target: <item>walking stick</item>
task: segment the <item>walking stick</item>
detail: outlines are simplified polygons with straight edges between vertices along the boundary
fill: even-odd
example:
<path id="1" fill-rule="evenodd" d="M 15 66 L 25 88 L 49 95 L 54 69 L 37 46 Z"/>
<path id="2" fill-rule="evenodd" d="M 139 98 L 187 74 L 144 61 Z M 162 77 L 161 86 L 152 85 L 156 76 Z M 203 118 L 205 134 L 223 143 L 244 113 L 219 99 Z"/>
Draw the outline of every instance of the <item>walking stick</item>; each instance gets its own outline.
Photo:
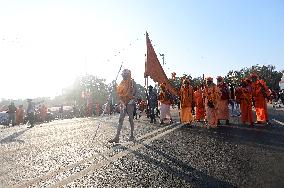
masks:
<path id="1" fill-rule="evenodd" d="M 205 77 L 203 73 L 202 82 L 202 96 L 203 106 L 205 110 L 206 103 L 205 105 L 205 87 L 206 89 L 205 82 Z M 206 124 L 207 120 L 206 111 L 205 114 L 204 113 L 205 116 L 204 121 Z"/>
<path id="2" fill-rule="evenodd" d="M 117 73 L 116 77 L 112 84 L 112 89 L 108 97 L 107 102 L 101 115 L 101 117 L 103 117 L 105 113 L 107 107 L 109 103 L 111 95 L 112 95 L 114 89 L 114 85 L 116 82 L 118 78 L 120 72 L 122 68 L 123 62 L 122 62 L 118 72 Z"/>
<path id="3" fill-rule="evenodd" d="M 112 84 L 112 88 L 110 93 L 107 99 L 107 101 L 105 105 L 104 109 L 101 115 L 99 116 L 103 117 L 105 114 L 106 109 L 109 104 L 110 98 L 114 90 L 114 85 L 116 82 L 118 78 L 120 72 L 122 68 L 123 62 L 122 62 L 118 71 L 115 79 Z M 99 123 L 95 132 L 94 137 L 95 138 L 97 134 L 97 132 L 100 127 L 101 123 Z"/>

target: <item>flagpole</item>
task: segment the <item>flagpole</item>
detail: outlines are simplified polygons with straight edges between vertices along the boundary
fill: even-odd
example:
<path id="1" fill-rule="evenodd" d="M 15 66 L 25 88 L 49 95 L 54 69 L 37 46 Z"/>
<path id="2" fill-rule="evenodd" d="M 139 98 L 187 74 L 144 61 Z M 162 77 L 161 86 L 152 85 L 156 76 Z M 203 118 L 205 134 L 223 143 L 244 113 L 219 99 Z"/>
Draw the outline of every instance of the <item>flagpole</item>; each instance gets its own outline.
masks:
<path id="1" fill-rule="evenodd" d="M 148 74 L 147 76 L 145 75 L 144 74 L 145 79 L 146 95 L 147 97 L 148 89 Z M 145 55 L 145 70 L 147 70 L 147 61 L 148 47 Z M 147 40 L 148 34 L 146 30 L 145 36 L 146 42 L 146 47 L 147 45 Z"/>
<path id="2" fill-rule="evenodd" d="M 147 87 L 147 91 L 148 89 L 148 75 L 146 79 L 147 81 L 147 86 L 146 84 Z"/>
<path id="3" fill-rule="evenodd" d="M 202 86 L 204 90 L 205 78 L 204 74 L 203 73 L 202 82 Z"/>

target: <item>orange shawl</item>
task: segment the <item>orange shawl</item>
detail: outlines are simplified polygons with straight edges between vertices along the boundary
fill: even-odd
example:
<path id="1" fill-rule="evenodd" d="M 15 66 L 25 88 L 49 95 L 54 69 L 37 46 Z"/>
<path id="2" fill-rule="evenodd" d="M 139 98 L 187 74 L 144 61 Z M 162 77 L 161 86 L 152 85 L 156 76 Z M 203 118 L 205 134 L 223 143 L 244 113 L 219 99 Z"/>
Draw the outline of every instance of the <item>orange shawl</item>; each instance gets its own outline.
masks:
<path id="1" fill-rule="evenodd" d="M 181 107 L 190 107 L 192 106 L 193 98 L 193 90 L 191 86 L 187 87 L 182 87 L 180 90 L 181 103 Z"/>
<path id="2" fill-rule="evenodd" d="M 122 80 L 118 87 L 117 88 L 117 92 L 121 101 L 125 104 L 129 104 L 128 103 L 132 98 L 133 100 L 133 82 L 130 76 L 127 80 Z"/>

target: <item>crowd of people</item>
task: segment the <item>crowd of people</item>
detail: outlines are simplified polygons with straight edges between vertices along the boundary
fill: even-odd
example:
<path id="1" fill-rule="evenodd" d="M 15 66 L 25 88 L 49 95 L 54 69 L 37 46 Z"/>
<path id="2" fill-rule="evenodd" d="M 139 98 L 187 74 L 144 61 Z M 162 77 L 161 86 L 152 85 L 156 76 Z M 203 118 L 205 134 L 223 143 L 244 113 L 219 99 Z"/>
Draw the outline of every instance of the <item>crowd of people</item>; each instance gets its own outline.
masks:
<path id="1" fill-rule="evenodd" d="M 119 105 L 113 105 L 109 102 L 104 106 L 97 104 L 93 105 L 92 100 L 82 111 L 75 106 L 73 108 L 73 117 L 87 117 L 95 115 L 106 114 L 111 114 L 116 112 L 120 113 L 119 124 L 115 138 L 110 141 L 114 142 L 118 142 L 124 119 L 128 114 L 131 130 L 130 137 L 133 141 L 134 121 L 137 116 L 141 117 L 143 111 L 145 111 L 151 123 L 157 123 L 157 118 L 159 118 L 159 122 L 162 126 L 166 121 L 173 122 L 171 111 L 171 106 L 174 104 L 178 105 L 180 120 L 181 123 L 191 125 L 193 121 L 200 122 L 204 122 L 204 125 L 209 128 L 215 128 L 222 123 L 226 124 L 230 124 L 230 118 L 229 105 L 231 105 L 232 110 L 239 105 L 240 113 L 240 119 L 243 124 L 248 123 L 250 127 L 259 124 L 265 125 L 269 124 L 269 120 L 267 108 L 267 102 L 273 98 L 277 100 L 280 98 L 283 103 L 283 90 L 279 95 L 275 95 L 267 86 L 265 82 L 255 74 L 251 74 L 250 77 L 242 79 L 241 84 L 237 87 L 233 87 L 228 85 L 221 76 L 216 77 L 217 84 L 214 83 L 212 77 L 207 77 L 203 83 L 195 87 L 191 86 L 190 80 L 186 78 L 182 79 L 181 86 L 175 96 L 168 90 L 168 86 L 164 83 L 160 84 L 159 91 L 151 86 L 147 87 L 146 99 L 137 98 L 137 90 L 135 82 L 131 77 L 131 70 L 125 69 L 122 73 L 123 80 L 117 88 L 117 92 L 119 99 Z M 35 115 L 37 115 L 37 120 L 41 122 L 47 122 L 49 109 L 41 102 L 35 102 L 31 99 L 27 99 L 28 106 L 25 112 L 23 105 L 15 106 L 13 102 L 8 106 L 7 112 L 9 117 L 8 124 L 17 125 L 26 123 L 25 120 L 29 122 L 32 128 L 35 122 Z M 59 119 L 63 119 L 63 105 L 59 109 Z M 256 118 L 254 121 L 253 110 L 253 106 L 256 114 Z"/>
<path id="2" fill-rule="evenodd" d="M 169 91 L 167 86 L 164 82 L 160 86 L 160 91 L 158 95 L 157 91 L 151 86 L 148 87 L 147 98 L 147 102 L 138 101 L 138 109 L 143 103 L 146 108 L 147 115 L 150 119 L 150 123 L 157 123 L 156 116 L 159 110 L 159 114 L 160 124 L 165 124 L 166 119 L 169 119 L 170 123 L 173 123 L 173 119 L 171 115 L 171 106 L 174 101 L 179 101 L 180 117 L 181 123 L 187 124 L 191 124 L 194 119 L 192 112 L 194 108 L 195 114 L 195 121 L 203 121 L 207 123 L 209 127 L 214 128 L 224 120 L 228 125 L 229 121 L 229 110 L 228 106 L 230 98 L 230 90 L 228 86 L 224 81 L 222 77 L 217 77 L 217 86 L 213 82 L 213 78 L 209 77 L 204 85 L 194 88 L 190 84 L 189 79 L 183 79 L 181 88 L 178 93 L 178 97 L 174 97 Z M 125 69 L 122 73 L 123 80 L 122 81 L 117 88 L 117 91 L 120 102 L 120 114 L 118 127 L 114 138 L 108 141 L 111 143 L 118 143 L 120 134 L 125 116 L 127 113 L 129 117 L 130 127 L 131 127 L 129 140 L 134 140 L 133 130 L 134 132 L 134 124 L 133 120 L 135 115 L 135 99 L 137 99 L 137 95 L 135 83 L 131 76 L 131 70 Z M 259 92 L 259 82 L 262 84 L 261 80 L 255 80 L 253 77 L 251 85 L 243 85 L 240 89 L 247 89 L 251 96 L 250 101 L 253 96 L 260 102 L 255 102 L 255 107 L 257 112 L 258 122 L 264 123 L 268 122 L 267 109 L 263 105 L 267 103 L 262 103 L 261 98 L 257 98 L 260 95 L 265 95 Z M 249 114 L 249 109 L 245 109 L 242 113 L 242 119 L 244 123 L 248 121 L 252 127 L 253 124 L 251 116 Z M 239 100 L 240 100 L 241 106 L 244 105 L 248 96 L 237 90 L 239 95 L 237 95 Z M 159 105 L 161 109 L 157 110 Z M 267 89 L 266 85 L 262 86 Z M 240 110 L 244 110 L 243 107 Z M 251 108 L 250 111 L 252 113 Z"/>
<path id="3" fill-rule="evenodd" d="M 252 126 L 256 124 L 263 125 L 270 125 L 267 108 L 267 103 L 269 102 L 275 106 L 276 101 L 281 100 L 283 104 L 284 92 L 282 91 L 278 94 L 277 94 L 269 89 L 264 81 L 256 74 L 251 74 L 249 77 L 242 79 L 240 85 L 235 87 L 226 83 L 221 76 L 216 77 L 217 83 L 216 85 L 211 77 L 206 78 L 205 83 L 192 87 L 189 79 L 183 78 L 181 87 L 178 92 L 178 96 L 173 96 L 167 88 L 167 84 L 163 83 L 161 84 L 159 93 L 151 86 L 148 87 L 147 102 L 143 101 L 147 115 L 150 119 L 150 123 L 156 123 L 157 112 L 160 112 L 159 120 L 160 118 L 160 124 L 164 124 L 167 119 L 171 124 L 173 121 L 171 114 L 171 106 L 174 104 L 178 105 L 180 118 L 181 123 L 192 125 L 192 121 L 200 122 L 204 122 L 204 125 L 209 128 L 215 128 L 221 124 L 230 124 L 230 114 L 234 116 L 234 108 L 238 108 L 239 112 L 237 116 L 240 116 L 241 124 Z M 253 107 L 255 110 L 256 119 L 254 119 L 253 112 Z M 142 105 L 138 100 L 138 106 Z M 231 106 L 231 114 L 228 107 Z"/>
<path id="4" fill-rule="evenodd" d="M 180 119 L 182 123 L 190 124 L 194 121 L 204 121 L 208 128 L 215 128 L 222 123 L 229 124 L 230 122 L 229 103 L 234 108 L 235 104 L 240 105 L 240 110 L 241 122 L 244 124 L 248 123 L 251 127 L 255 124 L 260 124 L 264 125 L 269 124 L 269 119 L 267 109 L 267 103 L 271 100 L 273 100 L 271 90 L 267 87 L 266 83 L 255 74 L 251 74 L 250 77 L 242 79 L 241 84 L 235 88 L 230 87 L 224 80 L 221 76 L 217 76 L 217 84 L 214 83 L 212 77 L 208 77 L 205 83 L 196 87 L 191 87 L 189 79 L 183 79 L 181 88 L 178 93 L 180 102 Z M 167 117 L 172 122 L 172 118 L 170 112 L 170 106 L 173 101 L 170 92 L 166 89 L 166 85 L 164 83 L 160 85 L 161 90 L 158 99 L 161 104 L 160 109 L 161 114 L 160 118 L 160 122 L 162 125 Z M 253 107 L 255 108 L 256 116 L 256 120 L 253 119 Z M 193 112 L 195 113 L 195 117 L 193 116 Z"/>
<path id="5" fill-rule="evenodd" d="M 16 107 L 13 101 L 10 104 L 7 108 L 6 112 L 8 115 L 8 121 L 4 124 L 8 126 L 11 124 L 13 126 L 27 123 L 28 122 L 29 122 L 31 127 L 33 127 L 36 120 L 40 122 L 46 122 L 48 119 L 48 109 L 44 104 L 40 105 L 37 108 L 36 104 L 37 105 L 43 102 L 43 101 L 38 102 L 36 103 L 31 100 L 33 99 L 27 99 L 27 109 L 25 110 L 23 106 L 24 105 L 18 105 L 20 106 Z"/>
<path id="6" fill-rule="evenodd" d="M 7 126 L 11 126 L 20 125 L 28 123 L 33 127 L 35 123 L 37 124 L 51 121 L 57 119 L 81 118 L 85 117 L 100 116 L 105 109 L 104 115 L 110 115 L 114 113 L 119 113 L 118 105 L 111 105 L 110 103 L 105 105 L 101 105 L 97 103 L 93 106 L 84 104 L 80 105 L 66 106 L 61 105 L 56 107 L 49 107 L 41 101 L 40 102 L 36 102 L 31 99 L 26 99 L 27 105 L 26 109 L 22 104 L 16 106 L 12 100 L 9 105 L 1 107 L 0 112 L 1 110 L 0 119 L 0 123 Z"/>

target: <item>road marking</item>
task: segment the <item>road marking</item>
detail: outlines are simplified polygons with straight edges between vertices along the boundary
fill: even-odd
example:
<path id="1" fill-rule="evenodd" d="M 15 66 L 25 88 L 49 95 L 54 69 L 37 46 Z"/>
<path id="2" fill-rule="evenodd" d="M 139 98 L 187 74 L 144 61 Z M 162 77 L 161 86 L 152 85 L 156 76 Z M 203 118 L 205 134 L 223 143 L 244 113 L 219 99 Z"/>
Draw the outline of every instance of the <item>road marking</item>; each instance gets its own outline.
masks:
<path id="1" fill-rule="evenodd" d="M 22 183 L 11 186 L 14 188 L 18 188 L 22 187 L 25 188 L 32 185 L 41 182 L 39 181 L 44 181 L 56 175 L 65 171 L 71 170 L 73 168 L 81 164 L 83 164 L 89 161 L 91 161 L 97 158 L 98 156 L 103 155 L 105 155 L 104 156 L 109 154 L 113 151 L 111 150 L 110 149 L 105 152 L 101 154 L 102 153 L 97 153 L 90 157 L 77 162 L 72 164 L 65 167 L 59 168 L 58 170 L 50 172 L 44 175 L 30 180 L 22 181 Z M 153 135 L 157 133 L 161 132 L 167 129 L 175 126 L 179 124 L 179 122 L 172 124 L 158 129 L 141 136 L 137 138 L 137 141 L 139 141 L 143 139 Z M 126 146 L 134 142 L 126 142 L 119 145 Z"/>
<path id="2" fill-rule="evenodd" d="M 157 139 L 163 136 L 172 132 L 177 129 L 181 128 L 184 125 L 182 124 L 179 125 L 173 128 L 163 132 L 145 141 L 140 144 L 135 145 L 111 157 L 106 159 L 99 163 L 95 164 L 94 164 L 79 172 L 69 176 L 69 177 L 58 182 L 53 185 L 49 186 L 52 188 L 59 187 L 67 184 L 72 182 L 77 179 L 82 177 L 97 169 L 101 168 L 101 167 L 109 164 L 117 160 L 142 147 L 144 147 L 145 144 L 148 144 Z"/>
<path id="3" fill-rule="evenodd" d="M 272 119 L 272 120 L 281 125 L 284 126 L 284 123 L 275 119 Z"/>

